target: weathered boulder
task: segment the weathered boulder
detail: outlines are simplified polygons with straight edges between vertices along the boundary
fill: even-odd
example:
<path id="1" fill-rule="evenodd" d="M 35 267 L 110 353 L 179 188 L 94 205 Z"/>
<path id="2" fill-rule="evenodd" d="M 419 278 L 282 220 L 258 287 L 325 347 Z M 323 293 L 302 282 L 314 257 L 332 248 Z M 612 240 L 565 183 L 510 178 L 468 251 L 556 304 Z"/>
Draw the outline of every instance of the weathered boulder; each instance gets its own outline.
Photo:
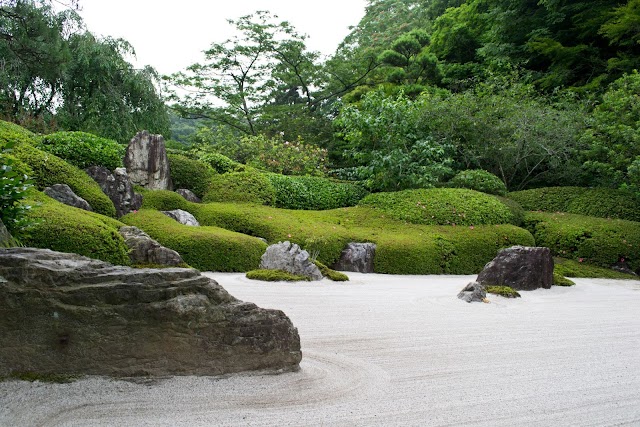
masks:
<path id="1" fill-rule="evenodd" d="M 469 303 L 474 302 L 481 302 L 485 301 L 486 297 L 486 290 L 484 286 L 480 283 L 476 282 L 471 282 L 466 285 L 458 295 L 458 298 Z"/>
<path id="2" fill-rule="evenodd" d="M 92 207 L 89 204 L 86 200 L 76 195 L 70 187 L 66 184 L 55 184 L 51 186 L 44 189 L 44 193 L 50 197 L 63 203 L 67 205 L 89 211 L 93 211 Z"/>
<path id="3" fill-rule="evenodd" d="M 374 273 L 374 259 L 376 247 L 375 243 L 356 243 L 352 242 L 347 244 L 347 247 L 342 252 L 340 258 L 332 267 L 334 270 L 343 271 L 347 271 L 365 273 Z"/>
<path id="4" fill-rule="evenodd" d="M 191 226 L 200 226 L 200 225 L 196 218 L 190 213 L 186 211 L 179 209 L 168 211 L 160 211 L 164 214 L 184 225 Z"/>
<path id="5" fill-rule="evenodd" d="M 126 244 L 130 250 L 129 255 L 132 264 L 178 266 L 184 263 L 179 253 L 171 249 L 165 247 L 160 244 L 143 231 L 136 227 L 132 226 L 123 226 L 118 230 L 124 239 Z"/>
<path id="6" fill-rule="evenodd" d="M 149 189 L 162 190 L 171 190 L 172 186 L 168 159 L 165 146 L 164 138 L 160 135 L 155 135 L 151 134 L 147 131 L 141 131 L 136 134 L 129 143 L 124 160 L 125 167 L 130 179 L 134 184 L 142 186 Z"/>
<path id="7" fill-rule="evenodd" d="M 22 372 L 124 376 L 211 375 L 256 370 L 285 371 L 296 370 L 301 359 L 299 334 L 287 316 L 279 310 L 266 310 L 233 297 L 214 281 L 191 269 L 172 268 L 162 269 L 134 269 L 110 264 L 77 255 L 30 248 L 0 249 L 0 376 L 15 372 Z"/>
<path id="8" fill-rule="evenodd" d="M 102 190 L 113 202 L 116 210 L 117 217 L 120 217 L 132 211 L 140 208 L 142 204 L 142 195 L 134 192 L 133 185 L 125 169 L 123 168 L 117 168 L 112 174 L 107 168 L 100 166 L 92 166 L 86 169 L 87 174 L 93 178 L 98 183 Z"/>
<path id="9" fill-rule="evenodd" d="M 0 248 L 4 248 L 8 247 L 13 246 L 14 240 L 13 242 L 13 238 L 6 227 L 2 221 L 1 219 L 0 222 Z"/>
<path id="10" fill-rule="evenodd" d="M 182 196 L 182 197 L 188 201 L 195 203 L 201 203 L 201 199 L 194 194 L 191 190 L 185 189 L 177 189 L 175 192 Z"/>
<path id="11" fill-rule="evenodd" d="M 284 241 L 267 247 L 266 252 L 261 256 L 260 269 L 282 270 L 296 275 L 309 277 L 312 280 L 321 280 L 323 277 L 319 269 L 311 260 L 307 251 L 300 248 L 297 244 L 293 244 L 288 241 Z"/>
<path id="12" fill-rule="evenodd" d="M 486 286 L 508 286 L 516 290 L 532 290 L 540 288 L 550 288 L 553 283 L 553 276 L 554 262 L 549 248 L 541 247 L 532 247 L 514 246 L 509 248 L 502 249 L 494 259 L 487 264 L 475 280 Z"/>

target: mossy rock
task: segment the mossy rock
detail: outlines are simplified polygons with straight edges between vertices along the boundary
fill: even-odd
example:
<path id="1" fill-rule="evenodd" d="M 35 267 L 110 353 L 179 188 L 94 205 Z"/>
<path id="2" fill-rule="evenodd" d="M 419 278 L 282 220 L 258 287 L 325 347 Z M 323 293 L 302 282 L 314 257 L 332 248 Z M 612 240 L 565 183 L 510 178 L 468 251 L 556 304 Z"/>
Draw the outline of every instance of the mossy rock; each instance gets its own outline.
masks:
<path id="1" fill-rule="evenodd" d="M 554 257 L 554 273 L 562 276 L 578 278 L 598 278 L 621 279 L 638 279 L 638 276 L 633 275 L 620 272 L 609 268 L 605 268 L 586 263 L 558 257 Z"/>
<path id="2" fill-rule="evenodd" d="M 209 186 L 211 178 L 217 173 L 207 164 L 198 160 L 194 160 L 182 155 L 172 154 L 168 154 L 171 176 L 173 182 L 174 188 L 183 188 L 188 189 L 195 193 L 199 198 L 203 197 Z"/>
<path id="3" fill-rule="evenodd" d="M 553 276 L 553 285 L 556 286 L 570 287 L 575 285 L 575 282 L 573 282 L 557 272 L 554 271 Z"/>
<path id="4" fill-rule="evenodd" d="M 349 281 L 349 277 L 345 274 L 327 267 L 326 265 L 316 260 L 315 262 L 316 266 L 320 269 L 321 274 L 325 277 L 333 281 Z"/>
<path id="5" fill-rule="evenodd" d="M 528 212 L 525 216 L 525 227 L 534 235 L 537 246 L 549 247 L 554 256 L 573 259 L 582 262 L 608 268 L 623 260 L 634 271 L 640 270 L 640 222 L 635 222 L 616 219 L 607 219 L 564 213 Z"/>
<path id="6" fill-rule="evenodd" d="M 493 196 L 472 190 L 452 188 L 405 190 L 404 191 L 372 194 L 361 200 L 359 205 L 375 208 L 395 219 L 417 224 L 432 225 L 472 225 L 505 224 L 513 223 L 515 219 L 510 209 Z"/>
<path id="7" fill-rule="evenodd" d="M 501 296 L 507 298 L 520 298 L 521 296 L 517 291 L 512 288 L 508 286 L 486 286 L 486 292 L 492 294 Z"/>
<path id="8" fill-rule="evenodd" d="M 524 209 L 530 211 L 563 212 L 595 217 L 623 219 L 640 222 L 640 197 L 629 191 L 604 188 L 560 187 L 547 187 L 508 193 L 508 197 L 519 202 Z"/>
<path id="9" fill-rule="evenodd" d="M 310 278 L 305 276 L 295 275 L 285 271 L 279 270 L 258 269 L 256 270 L 252 270 L 246 273 L 246 276 L 248 279 L 255 280 L 272 282 L 285 281 L 293 282 L 298 281 L 310 281 Z"/>
<path id="10" fill-rule="evenodd" d="M 275 190 L 266 175 L 258 172 L 250 171 L 244 172 L 234 172 L 212 176 L 209 187 L 203 198 L 203 202 L 246 202 L 272 206 L 275 204 Z"/>
<path id="11" fill-rule="evenodd" d="M 116 210 L 111 200 L 103 192 L 98 184 L 88 175 L 83 171 L 52 154 L 45 152 L 26 143 L 21 143 L 14 148 L 12 154 L 31 169 L 32 173 L 29 177 L 35 181 L 37 189 L 42 191 L 46 187 L 56 184 L 66 184 L 73 190 L 75 194 L 84 199 L 89 203 L 95 212 L 112 217 L 116 217 Z"/>
<path id="12" fill-rule="evenodd" d="M 146 209 L 142 209 L 134 213 L 129 213 L 120 219 L 124 224 L 135 226 L 143 230 L 162 245 L 178 252 L 186 263 L 193 267 L 202 271 L 243 272 L 253 270 L 259 265 L 262 254 L 265 252 L 267 245 L 261 240 L 242 234 L 216 227 L 205 226 L 197 227 L 186 226 L 181 224 L 158 211 Z"/>
<path id="13" fill-rule="evenodd" d="M 130 265 L 130 260 L 128 254 L 129 250 L 118 230 L 124 224 L 109 217 L 69 206 L 50 198 L 43 193 L 35 192 L 27 202 L 33 206 L 28 215 L 33 224 L 27 230 L 21 242 L 26 246 L 48 249 L 57 251 L 77 254 L 119 265 Z"/>
<path id="14" fill-rule="evenodd" d="M 280 208 L 291 209 L 318 210 L 325 210 L 356 205 L 368 193 L 364 188 L 352 183 L 340 182 L 321 177 L 303 176 L 288 176 L 276 174 L 266 174 L 275 191 L 275 206 Z"/>

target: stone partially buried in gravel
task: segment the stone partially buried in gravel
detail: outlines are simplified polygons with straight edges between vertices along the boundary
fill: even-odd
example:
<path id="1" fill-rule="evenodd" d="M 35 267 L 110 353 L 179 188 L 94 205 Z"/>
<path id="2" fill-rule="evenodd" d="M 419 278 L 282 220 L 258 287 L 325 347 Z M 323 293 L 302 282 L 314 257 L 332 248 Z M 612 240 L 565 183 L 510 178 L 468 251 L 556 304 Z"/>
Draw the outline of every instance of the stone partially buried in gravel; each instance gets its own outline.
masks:
<path id="1" fill-rule="evenodd" d="M 302 249 L 297 244 L 286 241 L 268 246 L 261 258 L 260 269 L 275 270 L 281 270 L 295 275 L 308 277 L 312 280 L 321 280 L 323 277 L 321 272 L 317 266 L 312 262 L 307 251 Z"/>
<path id="2" fill-rule="evenodd" d="M 282 371 L 297 370 L 301 358 L 299 334 L 287 316 L 279 310 L 268 310 L 232 297 L 217 283 L 192 269 L 134 269 L 110 264 L 77 255 L 30 248 L 0 249 L 0 377 L 17 372 L 32 372 L 38 374 L 82 374 L 116 376 L 216 375 L 253 370 Z"/>
<path id="3" fill-rule="evenodd" d="M 480 283 L 476 282 L 471 282 L 466 285 L 458 295 L 458 298 L 469 303 L 474 302 L 481 302 L 485 301 L 486 297 L 486 290 L 484 286 Z"/>
<path id="4" fill-rule="evenodd" d="M 376 246 L 374 243 L 358 243 L 352 242 L 347 244 L 347 247 L 342 252 L 340 258 L 337 263 L 332 266 L 333 269 L 339 271 L 345 271 L 365 273 L 374 273 L 374 261 Z"/>
<path id="5" fill-rule="evenodd" d="M 475 280 L 486 286 L 507 286 L 517 290 L 534 290 L 540 288 L 549 289 L 553 283 L 553 276 L 554 262 L 549 248 L 543 247 L 532 247 L 515 246 L 508 248 L 502 249 L 494 259 L 487 264 Z"/>

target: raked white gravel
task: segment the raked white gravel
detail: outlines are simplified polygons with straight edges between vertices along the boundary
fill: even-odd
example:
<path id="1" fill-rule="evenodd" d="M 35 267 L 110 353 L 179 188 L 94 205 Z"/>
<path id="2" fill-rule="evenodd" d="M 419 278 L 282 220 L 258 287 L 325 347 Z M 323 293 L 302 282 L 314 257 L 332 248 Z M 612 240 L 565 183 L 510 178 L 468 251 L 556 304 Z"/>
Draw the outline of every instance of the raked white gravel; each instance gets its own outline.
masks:
<path id="1" fill-rule="evenodd" d="M 490 303 L 465 303 L 455 298 L 459 290 L 476 276 L 403 276 L 350 274 L 351 282 L 269 283 L 250 281 L 241 274 L 208 273 L 235 296 L 267 308 L 282 309 L 299 329 L 304 357 L 299 372 L 276 375 L 236 375 L 224 378 L 202 377 L 178 377 L 137 382 L 91 377 L 69 384 L 50 384 L 15 381 L 0 383 L 0 426 L 349 426 L 353 425 L 406 426 L 640 426 L 640 281 L 576 279 L 576 287 L 522 292 L 522 299 L 510 300 L 490 295 Z"/>

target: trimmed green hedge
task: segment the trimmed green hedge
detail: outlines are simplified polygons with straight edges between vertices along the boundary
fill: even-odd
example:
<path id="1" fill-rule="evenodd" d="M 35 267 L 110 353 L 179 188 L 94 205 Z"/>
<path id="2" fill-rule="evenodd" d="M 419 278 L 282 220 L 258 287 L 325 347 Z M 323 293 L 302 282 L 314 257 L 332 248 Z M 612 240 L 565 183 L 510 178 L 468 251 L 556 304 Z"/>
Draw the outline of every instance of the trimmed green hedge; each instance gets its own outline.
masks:
<path id="1" fill-rule="evenodd" d="M 516 219 L 510 209 L 495 197 L 474 190 L 438 188 L 439 189 L 423 189 L 371 194 L 360 201 L 359 206 L 369 206 L 379 210 L 393 218 L 416 224 L 435 225 L 474 225 L 515 223 Z"/>
<path id="2" fill-rule="evenodd" d="M 275 191 L 275 207 L 289 209 L 324 210 L 352 206 L 368 194 L 365 189 L 352 183 L 337 182 L 326 178 L 307 176 L 288 176 L 276 174 L 266 174 Z"/>
<path id="3" fill-rule="evenodd" d="M 500 178 L 489 172 L 481 169 L 479 170 L 464 170 L 456 174 L 447 184 L 448 186 L 456 188 L 464 188 L 482 192 L 495 195 L 504 196 L 507 192 L 506 186 Z"/>
<path id="4" fill-rule="evenodd" d="M 63 159 L 69 163 L 83 170 L 91 166 L 101 166 L 105 167 L 111 171 L 115 169 L 123 166 L 123 158 L 125 154 L 126 147 L 113 140 L 101 137 L 85 132 L 58 132 L 41 137 L 36 146 L 44 151 L 55 155 Z"/>
<path id="5" fill-rule="evenodd" d="M 217 175 L 212 177 L 209 188 L 203 198 L 203 202 L 247 202 L 273 206 L 275 202 L 275 191 L 271 183 L 265 174 L 253 171 L 247 171 L 243 172 L 235 172 Z"/>
<path id="6" fill-rule="evenodd" d="M 48 186 L 56 184 L 66 184 L 80 197 L 86 200 L 96 212 L 112 217 L 116 216 L 115 208 L 111 200 L 102 191 L 99 185 L 83 171 L 52 154 L 45 152 L 26 143 L 22 143 L 13 149 L 13 155 L 32 169 L 33 174 L 29 177 L 34 180 L 37 188 L 41 190 Z"/>
<path id="7" fill-rule="evenodd" d="M 237 172 L 245 170 L 246 166 L 229 158 L 219 153 L 211 152 L 207 152 L 205 153 L 198 153 L 196 156 L 198 160 L 207 164 L 211 167 L 217 172 L 221 174 L 231 172 Z"/>
<path id="8" fill-rule="evenodd" d="M 640 199 L 633 193 L 628 191 L 605 188 L 559 187 L 548 187 L 508 193 L 508 197 L 519 202 L 524 209 L 530 211 L 563 212 L 602 218 L 614 218 L 640 222 Z"/>
<path id="9" fill-rule="evenodd" d="M 204 271 L 239 272 L 244 272 L 252 270 L 258 267 L 262 255 L 268 246 L 260 240 L 249 236 L 216 227 L 203 226 L 199 227 L 185 226 L 157 211 L 146 209 L 142 209 L 135 213 L 130 213 L 121 218 L 122 223 L 139 227 L 161 244 L 178 252 L 186 263 L 197 269 Z"/>
<path id="10" fill-rule="evenodd" d="M 605 267 L 609 267 L 623 260 L 635 271 L 640 270 L 640 223 L 616 219 L 605 219 L 565 213 L 556 213 L 528 212 L 525 216 L 525 227 L 534 235 L 537 245 L 549 247 L 554 255 L 572 259 Z"/>
<path id="11" fill-rule="evenodd" d="M 171 176 L 173 182 L 174 188 L 181 188 L 188 189 L 195 193 L 199 198 L 203 197 L 209 186 L 211 178 L 215 175 L 215 171 L 208 165 L 200 161 L 191 159 L 182 155 L 172 154 L 168 154 Z"/>
<path id="12" fill-rule="evenodd" d="M 62 252 L 74 253 L 120 265 L 130 265 L 130 260 L 128 254 L 129 250 L 118 230 L 123 224 L 115 219 L 69 206 L 50 198 L 42 193 L 37 192 L 27 201 L 35 207 L 30 210 L 28 216 L 35 223 L 28 228 L 22 243 L 26 246 L 49 249 Z"/>

